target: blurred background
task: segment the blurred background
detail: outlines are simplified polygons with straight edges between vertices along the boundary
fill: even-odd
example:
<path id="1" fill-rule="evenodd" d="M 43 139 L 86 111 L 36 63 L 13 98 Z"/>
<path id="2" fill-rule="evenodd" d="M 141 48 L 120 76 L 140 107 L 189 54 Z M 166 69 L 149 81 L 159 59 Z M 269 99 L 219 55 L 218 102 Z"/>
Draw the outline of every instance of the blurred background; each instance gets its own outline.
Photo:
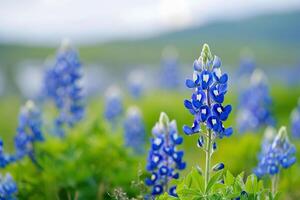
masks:
<path id="1" fill-rule="evenodd" d="M 194 60 L 198 58 L 203 44 L 208 43 L 213 53 L 222 59 L 222 70 L 230 75 L 228 94 L 225 102 L 233 105 L 233 114 L 227 123 L 235 128 L 234 138 L 220 141 L 224 151 L 216 154 L 216 159 L 220 159 L 236 174 L 242 171 L 250 173 L 257 163 L 257 156 L 265 126 L 260 127 L 256 132 L 242 135 L 237 131 L 236 116 L 239 105 L 239 96 L 245 85 L 255 67 L 263 70 L 272 101 L 270 108 L 277 122 L 275 126 L 286 125 L 290 131 L 290 113 L 297 105 L 297 101 L 300 94 L 300 0 L 230 0 L 225 2 L 221 0 L 206 1 L 192 0 L 133 0 L 129 1 L 115 0 L 108 1 L 96 0 L 29 0 L 25 1 L 9 0 L 0 0 L 0 134 L 8 144 L 8 149 L 13 143 L 13 135 L 16 129 L 19 106 L 29 99 L 37 99 L 42 91 L 44 71 L 52 65 L 56 52 L 63 40 L 67 39 L 78 52 L 83 66 L 81 83 L 88 107 L 86 121 L 103 116 L 103 99 L 106 89 L 113 85 L 119 85 L 124 98 L 125 107 L 134 104 L 140 108 L 144 118 L 147 135 L 150 136 L 152 128 L 157 120 L 161 111 L 166 111 L 172 119 L 177 119 L 179 132 L 183 135 L 181 125 L 192 123 L 192 116 L 184 109 L 183 100 L 190 97 L 190 91 L 185 88 L 185 79 L 192 76 Z M 183 137 L 188 165 L 187 171 L 200 160 L 201 155 L 196 148 L 196 138 Z M 299 166 L 292 171 L 293 176 L 287 177 L 281 187 L 288 191 L 292 191 L 287 198 L 297 199 L 300 195 L 295 188 L 300 182 Z M 177 63 L 174 69 L 171 61 Z M 295 140 L 299 147 L 299 140 Z M 246 76 L 245 80 L 241 77 Z"/>

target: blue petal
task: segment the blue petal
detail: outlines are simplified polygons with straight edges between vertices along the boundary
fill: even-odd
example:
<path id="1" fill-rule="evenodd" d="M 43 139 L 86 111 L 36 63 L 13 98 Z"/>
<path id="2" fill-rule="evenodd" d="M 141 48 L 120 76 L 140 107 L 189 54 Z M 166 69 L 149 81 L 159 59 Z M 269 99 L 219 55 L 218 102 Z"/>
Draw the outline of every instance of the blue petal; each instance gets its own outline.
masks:
<path id="1" fill-rule="evenodd" d="M 191 101 L 187 100 L 184 100 L 184 106 L 188 109 L 193 109 L 193 105 L 192 105 Z"/>
<path id="2" fill-rule="evenodd" d="M 213 68 L 219 68 L 221 65 L 221 61 L 219 57 L 215 56 L 213 62 Z"/>
<path id="3" fill-rule="evenodd" d="M 187 79 L 186 81 L 186 85 L 188 88 L 192 88 L 196 87 L 196 85 L 193 80 Z"/>

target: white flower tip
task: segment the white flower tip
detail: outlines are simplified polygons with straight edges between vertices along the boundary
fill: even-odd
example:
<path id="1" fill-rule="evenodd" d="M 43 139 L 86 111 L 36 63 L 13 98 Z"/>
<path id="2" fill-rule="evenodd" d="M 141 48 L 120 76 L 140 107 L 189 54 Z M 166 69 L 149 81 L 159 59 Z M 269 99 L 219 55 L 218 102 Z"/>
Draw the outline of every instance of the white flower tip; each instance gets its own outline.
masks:
<path id="1" fill-rule="evenodd" d="M 254 85 L 262 83 L 267 82 L 267 78 L 264 72 L 260 69 L 255 69 L 251 76 L 251 80 L 250 78 L 251 84 L 253 84 Z"/>

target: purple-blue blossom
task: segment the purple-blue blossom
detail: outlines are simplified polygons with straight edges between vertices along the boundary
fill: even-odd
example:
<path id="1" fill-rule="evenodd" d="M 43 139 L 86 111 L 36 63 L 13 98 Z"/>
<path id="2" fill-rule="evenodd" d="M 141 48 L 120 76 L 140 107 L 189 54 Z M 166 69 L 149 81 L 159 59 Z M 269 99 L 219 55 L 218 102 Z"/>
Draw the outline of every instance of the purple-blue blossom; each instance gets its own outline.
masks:
<path id="1" fill-rule="evenodd" d="M 72 127 L 83 118 L 84 112 L 82 90 L 81 86 L 79 82 L 81 78 L 81 63 L 77 51 L 73 49 L 68 43 L 62 45 L 57 54 L 55 62 L 51 68 L 47 70 L 44 79 L 44 90 L 46 97 L 54 102 L 56 107 L 58 111 L 58 115 L 55 120 L 55 134 L 59 136 L 64 136 L 66 127 Z"/>
<path id="2" fill-rule="evenodd" d="M 111 124 L 113 128 L 117 127 L 119 119 L 120 119 L 122 115 L 124 110 L 123 105 L 123 100 L 121 95 L 121 91 L 119 87 L 114 85 L 108 88 L 105 95 L 104 115 L 105 119 Z"/>
<path id="3" fill-rule="evenodd" d="M 146 135 L 145 131 L 145 127 L 141 112 L 139 108 L 134 106 L 128 109 L 126 115 L 124 125 L 124 133 L 125 145 L 133 149 L 135 153 L 140 154 L 144 152 L 145 148 L 145 139 Z"/>
<path id="4" fill-rule="evenodd" d="M 170 180 L 179 178 L 179 171 L 185 169 L 186 164 L 183 160 L 184 152 L 176 148 L 183 142 L 183 139 L 178 133 L 176 122 L 175 120 L 170 121 L 167 115 L 163 111 L 160 115 L 159 123 L 158 121 L 152 130 L 153 137 L 151 140 L 151 149 L 150 147 L 147 163 L 147 169 L 150 173 L 150 177 L 146 178 L 145 182 L 151 189 L 151 196 L 154 197 L 163 193 L 166 192 L 173 196 L 177 196 L 176 191 L 176 185 L 170 185 Z"/>
<path id="5" fill-rule="evenodd" d="M 15 144 L 15 159 L 22 159 L 25 155 L 29 156 L 35 163 L 34 152 L 34 146 L 36 142 L 40 142 L 44 140 L 44 137 L 42 131 L 42 123 L 41 114 L 39 110 L 36 106 L 33 101 L 27 101 L 26 103 L 21 109 L 19 116 L 19 123 L 17 128 L 17 132 L 14 140 Z"/>
<path id="6" fill-rule="evenodd" d="M 259 161 L 258 166 L 254 169 L 254 173 L 259 177 L 261 177 L 265 175 L 269 175 L 273 176 L 279 173 L 282 169 L 286 169 L 292 166 L 296 161 L 296 150 L 295 146 L 291 143 L 290 142 L 287 133 L 286 127 L 281 127 L 278 133 L 274 139 L 273 139 L 272 143 L 266 146 L 263 146 L 262 151 L 262 152 L 259 157 Z"/>
<path id="7" fill-rule="evenodd" d="M 0 173 L 0 200 L 16 200 L 16 194 L 18 190 L 17 186 L 12 177 L 9 173 L 6 173 L 5 176 L 2 176 Z"/>
<path id="8" fill-rule="evenodd" d="M 292 111 L 291 116 L 291 128 L 292 136 L 296 138 L 300 138 L 300 98 L 299 98 L 297 107 Z"/>
<path id="9" fill-rule="evenodd" d="M 266 126 L 275 126 L 275 120 L 272 114 L 271 107 L 272 109 L 272 100 L 270 95 L 266 77 L 262 70 L 256 69 L 251 76 L 250 83 L 246 89 L 242 91 L 239 97 L 239 109 L 237 115 L 237 124 L 239 132 L 242 133 L 249 131 L 256 131 L 260 128 Z"/>

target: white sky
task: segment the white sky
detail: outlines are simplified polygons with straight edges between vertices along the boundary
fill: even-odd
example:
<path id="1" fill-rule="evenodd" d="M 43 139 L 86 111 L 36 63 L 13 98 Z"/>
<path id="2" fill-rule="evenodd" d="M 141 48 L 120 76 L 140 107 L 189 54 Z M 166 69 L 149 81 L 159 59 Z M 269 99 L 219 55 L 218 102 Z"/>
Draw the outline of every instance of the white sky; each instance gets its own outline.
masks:
<path id="1" fill-rule="evenodd" d="M 102 41 L 124 38 L 128 38 L 145 37 L 163 32 L 195 25 L 206 23 L 211 20 L 240 18 L 263 13 L 268 13 L 296 9 L 300 9 L 300 0 L 80 0 L 0 0 L 0 42 L 32 42 L 46 44 L 55 43 L 59 43 L 62 38 L 68 38 L 78 43 L 84 43 L 91 42 L 95 40 Z"/>

